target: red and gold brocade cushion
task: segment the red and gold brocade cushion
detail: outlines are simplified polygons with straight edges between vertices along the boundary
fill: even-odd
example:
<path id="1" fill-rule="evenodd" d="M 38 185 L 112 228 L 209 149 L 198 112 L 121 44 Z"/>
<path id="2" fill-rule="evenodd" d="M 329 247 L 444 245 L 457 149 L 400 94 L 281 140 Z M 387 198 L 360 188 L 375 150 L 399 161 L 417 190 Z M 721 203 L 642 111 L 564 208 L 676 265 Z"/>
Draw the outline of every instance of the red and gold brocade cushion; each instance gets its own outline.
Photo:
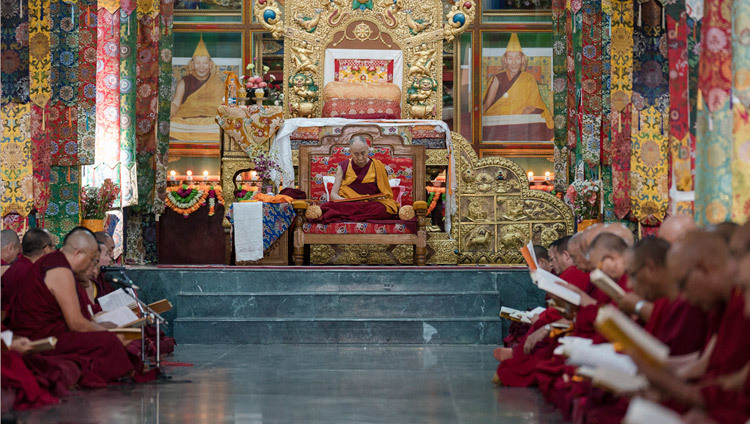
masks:
<path id="1" fill-rule="evenodd" d="M 334 146 L 332 156 L 311 155 L 309 197 L 322 203 L 327 200 L 323 180 L 323 176 L 335 176 L 338 164 L 343 161 L 349 159 L 350 155 L 348 146 Z M 397 178 L 401 180 L 400 184 L 403 188 L 403 194 L 401 198 L 401 204 L 410 206 L 413 202 L 413 159 L 408 157 L 392 157 L 390 149 L 386 147 L 377 146 L 370 149 L 370 157 L 380 160 L 385 166 L 389 179 Z"/>
<path id="2" fill-rule="evenodd" d="M 373 58 L 342 58 L 334 60 L 334 81 L 347 82 L 361 82 L 392 83 L 394 80 L 394 60 L 383 58 L 379 59 Z"/>
<path id="3" fill-rule="evenodd" d="M 322 117 L 331 117 L 353 119 L 401 119 L 400 101 L 367 98 L 359 99 L 331 98 L 325 101 L 322 111 Z"/>
<path id="4" fill-rule="evenodd" d="M 386 223 L 370 222 L 346 222 L 326 224 L 318 223 L 305 222 L 302 228 L 305 233 L 310 234 L 416 234 L 417 230 L 416 221 L 403 221 L 399 222 L 390 222 Z"/>

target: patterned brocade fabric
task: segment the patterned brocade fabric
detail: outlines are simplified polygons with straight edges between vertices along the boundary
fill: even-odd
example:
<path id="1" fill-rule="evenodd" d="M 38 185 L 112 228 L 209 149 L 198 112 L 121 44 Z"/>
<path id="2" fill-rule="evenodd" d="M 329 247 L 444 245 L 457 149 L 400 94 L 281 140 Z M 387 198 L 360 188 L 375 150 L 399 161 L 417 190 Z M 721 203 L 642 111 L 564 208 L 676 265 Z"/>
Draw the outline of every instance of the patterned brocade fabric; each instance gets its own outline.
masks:
<path id="1" fill-rule="evenodd" d="M 0 19 L 0 50 L 2 50 L 2 60 L 0 64 L 0 68 L 2 83 L 2 105 L 10 102 L 19 103 L 27 103 L 29 99 L 29 25 L 28 1 L 23 0 L 1 0 L 0 5 L 1 10 Z"/>
<path id="2" fill-rule="evenodd" d="M 4 186 L 0 198 L 0 204 L 2 208 L 2 215 L 16 213 L 26 218 L 33 206 L 33 182 L 32 143 L 30 135 L 30 107 L 28 103 L 24 104 L 8 103 L 2 107 L 0 113 L 2 120 L 3 129 L 0 141 L 0 169 Z"/>
<path id="3" fill-rule="evenodd" d="M 731 161 L 733 121 L 731 106 L 731 70 L 732 65 L 731 22 L 732 0 L 705 0 L 704 5 L 704 16 L 702 22 L 701 50 L 698 88 L 702 97 L 698 99 L 698 108 L 696 147 L 695 216 L 699 225 L 716 224 L 730 219 L 732 212 L 732 172 Z"/>

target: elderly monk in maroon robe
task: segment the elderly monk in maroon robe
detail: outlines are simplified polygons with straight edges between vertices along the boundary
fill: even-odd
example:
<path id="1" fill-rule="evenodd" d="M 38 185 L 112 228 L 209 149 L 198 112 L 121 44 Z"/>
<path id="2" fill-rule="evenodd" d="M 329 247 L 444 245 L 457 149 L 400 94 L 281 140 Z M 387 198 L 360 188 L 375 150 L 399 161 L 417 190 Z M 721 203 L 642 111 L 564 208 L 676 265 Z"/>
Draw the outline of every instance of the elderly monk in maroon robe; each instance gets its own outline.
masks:
<path id="1" fill-rule="evenodd" d="M 318 220 L 323 223 L 353 221 L 357 222 L 373 220 L 386 220 L 393 219 L 398 212 L 398 204 L 394 201 L 385 167 L 380 161 L 369 157 L 369 148 L 366 137 L 355 135 L 350 140 L 350 147 L 351 159 L 339 163 L 333 186 L 330 193 L 331 201 L 321 205 L 322 215 Z M 335 202 L 340 200 L 351 199 L 369 195 L 380 195 L 384 196 L 374 201 L 367 201 Z"/>
<path id="2" fill-rule="evenodd" d="M 21 252 L 20 241 L 17 234 L 12 229 L 5 229 L 0 232 L 0 269 L 3 275 L 9 266 L 17 257 Z"/>
<path id="3" fill-rule="evenodd" d="M 577 368 L 565 365 L 565 358 L 561 356 L 554 356 L 547 360 L 537 363 L 536 378 L 540 390 L 547 400 L 555 404 L 566 418 L 570 417 L 575 399 L 588 393 L 590 386 L 589 382 L 577 382 L 571 381 Z M 627 292 L 626 256 L 628 247 L 626 240 L 601 228 L 595 238 L 591 241 L 586 254 L 586 261 L 606 274 Z M 576 313 L 574 326 L 570 334 L 577 337 L 591 338 L 595 343 L 601 343 L 607 341 L 595 331 L 594 322 L 600 306 L 612 302 L 610 298 L 598 288 L 593 287 L 587 292 L 571 285 L 569 288 L 581 294 L 581 301 Z"/>
<path id="4" fill-rule="evenodd" d="M 652 387 L 660 392 L 665 403 L 681 412 L 685 412 L 690 408 L 706 408 L 716 404 L 723 390 L 737 381 L 745 381 L 744 373 L 750 358 L 750 320 L 745 314 L 745 300 L 741 289 L 738 285 L 741 280 L 738 276 L 738 263 L 730 254 L 727 242 L 719 235 L 705 231 L 693 231 L 675 243 L 668 255 L 668 265 L 672 276 L 684 290 L 687 300 L 709 313 L 709 331 L 712 335 L 700 358 L 692 368 L 675 373 L 665 369 L 658 369 L 648 364 L 635 352 L 629 352 L 649 380 Z M 689 383 L 687 378 L 697 382 Z"/>
<path id="5" fill-rule="evenodd" d="M 651 237 L 639 241 L 629 253 L 627 266 L 628 282 L 633 291 L 624 295 L 618 303 L 618 307 L 626 314 L 637 317 L 639 321 L 645 322 L 645 329 L 670 348 L 671 362 L 696 354 L 704 347 L 708 334 L 708 316 L 699 308 L 689 303 L 679 290 L 676 281 L 671 278 L 667 265 L 667 255 L 670 245 L 664 240 Z M 627 411 L 629 399 L 615 397 L 594 389 L 586 401 L 586 423 L 601 423 L 620 422 Z"/>
<path id="6" fill-rule="evenodd" d="M 11 301 L 19 289 L 26 281 L 27 275 L 31 270 L 34 263 L 43 256 L 55 250 L 55 245 L 51 235 L 46 230 L 39 228 L 31 228 L 25 234 L 21 243 L 22 249 L 22 254 L 13 263 L 7 271 L 2 277 L 2 310 L 7 311 Z"/>
<path id="7" fill-rule="evenodd" d="M 10 313 L 9 327 L 18 334 L 33 339 L 54 336 L 58 339 L 56 348 L 48 354 L 68 357 L 80 365 L 82 374 L 79 385 L 83 387 L 104 387 L 106 383 L 130 373 L 133 368 L 120 338 L 102 326 L 93 322 L 82 314 L 75 274 L 81 275 L 87 271 L 93 262 L 98 261 L 99 252 L 96 241 L 90 231 L 79 227 L 70 232 L 66 237 L 62 249 L 44 256 L 35 263 L 28 281 L 18 293 Z"/>
<path id="8" fill-rule="evenodd" d="M 495 358 L 501 362 L 493 379 L 494 383 L 514 387 L 526 387 L 534 384 L 535 380 L 534 374 L 536 369 L 536 364 L 539 360 L 546 359 L 552 356 L 552 351 L 557 345 L 556 341 L 549 338 L 552 323 L 563 319 L 562 314 L 553 307 L 549 307 L 535 319 L 530 329 L 517 345 L 512 348 L 498 348 L 495 352 Z M 574 266 L 573 261 L 568 251 L 570 236 L 567 236 L 554 242 L 549 247 L 554 270 L 559 273 L 560 278 L 573 285 L 585 291 L 590 289 L 589 274 L 581 271 Z"/>

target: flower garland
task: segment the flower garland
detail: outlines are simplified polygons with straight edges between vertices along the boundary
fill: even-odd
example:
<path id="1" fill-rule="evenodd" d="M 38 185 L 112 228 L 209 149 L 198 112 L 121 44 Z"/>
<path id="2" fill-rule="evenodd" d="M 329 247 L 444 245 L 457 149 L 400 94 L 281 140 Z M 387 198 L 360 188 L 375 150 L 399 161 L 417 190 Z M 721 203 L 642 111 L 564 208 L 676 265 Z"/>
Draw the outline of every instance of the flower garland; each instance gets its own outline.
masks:
<path id="1" fill-rule="evenodd" d="M 253 196 L 258 192 L 257 187 L 256 190 L 252 190 L 246 186 L 243 185 L 240 189 L 234 191 L 235 198 L 237 202 L 247 201 L 252 200 Z"/>
<path id="2" fill-rule="evenodd" d="M 218 199 L 219 204 L 224 204 L 223 196 L 220 189 L 217 189 L 212 185 L 208 187 L 202 186 L 193 186 L 191 187 L 186 184 L 167 188 L 166 205 L 175 212 L 182 214 L 187 219 L 191 213 L 196 211 L 202 206 L 209 205 L 209 216 L 213 216 L 215 212 L 215 206 Z"/>
<path id="3" fill-rule="evenodd" d="M 425 215 L 429 215 L 435 208 L 439 199 L 443 198 L 444 201 L 445 191 L 445 187 L 431 187 L 427 186 L 428 196 L 428 200 L 427 198 L 429 204 Z M 437 193 L 441 194 L 438 196 L 434 195 Z"/>

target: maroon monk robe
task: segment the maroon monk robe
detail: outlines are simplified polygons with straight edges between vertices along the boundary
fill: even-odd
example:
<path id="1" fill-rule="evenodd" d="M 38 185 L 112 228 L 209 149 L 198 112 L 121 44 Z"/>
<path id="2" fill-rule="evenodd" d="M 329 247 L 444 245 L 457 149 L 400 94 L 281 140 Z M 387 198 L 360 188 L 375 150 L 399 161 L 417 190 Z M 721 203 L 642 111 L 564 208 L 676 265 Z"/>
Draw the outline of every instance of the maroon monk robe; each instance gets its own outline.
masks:
<path id="1" fill-rule="evenodd" d="M 99 273 L 96 279 L 92 280 L 92 283 L 96 285 L 97 291 L 96 295 L 95 300 L 98 300 L 99 298 L 112 292 L 115 290 L 104 278 L 104 273 Z"/>
<path id="2" fill-rule="evenodd" d="M 325 224 L 350 221 L 359 222 L 374 220 L 386 220 L 393 219 L 393 215 L 387 212 L 385 205 L 378 202 L 373 201 L 371 202 L 327 202 L 321 205 L 322 215 L 319 219 L 312 222 L 320 222 Z M 359 167 L 348 159 L 339 164 L 343 174 L 343 178 L 346 178 L 347 169 L 350 165 L 358 178 L 348 186 L 360 195 L 373 195 L 381 193 L 376 182 L 366 183 L 362 182 L 374 162 L 370 161 L 363 167 Z"/>
<path id="3" fill-rule="evenodd" d="M 0 372 L 2 383 L 3 395 L 6 395 L 6 390 L 10 390 L 15 397 L 13 401 L 13 408 L 17 410 L 23 410 L 35 408 L 49 404 L 58 403 L 58 399 L 39 386 L 37 381 L 32 373 L 27 367 L 22 356 L 18 352 L 12 351 L 5 351 L 1 353 L 0 364 Z"/>
<path id="4" fill-rule="evenodd" d="M 497 370 L 498 377 L 503 385 L 513 387 L 527 387 L 537 383 L 535 375 L 537 363 L 551 357 L 555 348 L 558 344 L 555 338 L 546 338 L 539 342 L 528 355 L 523 352 L 523 347 L 528 336 L 543 326 L 562 319 L 560 312 L 549 306 L 531 327 L 525 336 L 513 348 L 513 357 L 500 363 Z M 590 287 L 589 274 L 571 265 L 559 277 L 565 281 L 585 291 Z"/>
<path id="5" fill-rule="evenodd" d="M 537 369 L 535 374 L 540 391 L 548 401 L 556 405 L 561 411 L 564 417 L 570 418 L 575 399 L 589 392 L 590 386 L 589 381 L 572 381 L 576 367 L 565 365 L 566 357 L 556 355 L 545 361 L 540 361 L 537 365 Z M 613 302 L 606 294 L 592 285 L 589 295 L 597 301 L 597 305 L 591 305 L 579 308 L 571 336 L 589 338 L 596 343 L 602 343 L 607 340 L 597 332 L 594 325 L 599 306 Z M 627 292 L 627 275 L 625 274 L 618 279 L 617 284 Z"/>
<path id="6" fill-rule="evenodd" d="M 2 293 L 1 297 L 2 301 L 2 310 L 7 311 L 13 297 L 17 292 L 19 287 L 23 285 L 27 277 L 27 275 L 33 267 L 33 262 L 26 257 L 27 256 L 20 255 L 10 266 L 2 276 Z"/>
<path id="7" fill-rule="evenodd" d="M 681 296 L 672 300 L 666 297 L 655 300 L 652 314 L 644 329 L 669 347 L 671 356 L 677 356 L 684 355 L 699 351 L 704 347 L 708 331 L 708 315 L 699 308 L 691 304 Z M 596 423 L 619 422 L 624 417 L 630 400 L 609 396 L 600 396 L 598 393 L 586 400 L 586 422 Z"/>
<path id="8" fill-rule="evenodd" d="M 716 335 L 717 337 L 716 347 L 711 355 L 704 379 L 706 381 L 717 376 L 727 375 L 743 368 L 750 360 L 750 320 L 744 314 L 744 297 L 740 289 L 734 288 L 731 298 L 723 312 Z"/>
<path id="9" fill-rule="evenodd" d="M 61 357 L 75 361 L 80 366 L 82 374 L 79 385 L 83 387 L 104 387 L 107 383 L 125 375 L 134 369 L 124 348 L 117 335 L 105 331 L 99 332 L 73 332 L 68 329 L 62 312 L 57 301 L 44 282 L 47 271 L 62 267 L 70 269 L 70 265 L 62 252 L 56 251 L 41 258 L 35 263 L 27 283 L 19 290 L 9 316 L 9 326 L 16 333 L 34 340 L 55 335 L 58 340 L 55 349 L 43 354 Z"/>
<path id="10" fill-rule="evenodd" d="M 745 424 L 750 417 L 750 372 L 748 372 L 743 387 L 737 390 L 725 390 L 718 386 L 714 385 L 706 387 L 701 390 L 705 403 L 705 409 L 710 416 L 718 422 L 730 424 Z"/>

